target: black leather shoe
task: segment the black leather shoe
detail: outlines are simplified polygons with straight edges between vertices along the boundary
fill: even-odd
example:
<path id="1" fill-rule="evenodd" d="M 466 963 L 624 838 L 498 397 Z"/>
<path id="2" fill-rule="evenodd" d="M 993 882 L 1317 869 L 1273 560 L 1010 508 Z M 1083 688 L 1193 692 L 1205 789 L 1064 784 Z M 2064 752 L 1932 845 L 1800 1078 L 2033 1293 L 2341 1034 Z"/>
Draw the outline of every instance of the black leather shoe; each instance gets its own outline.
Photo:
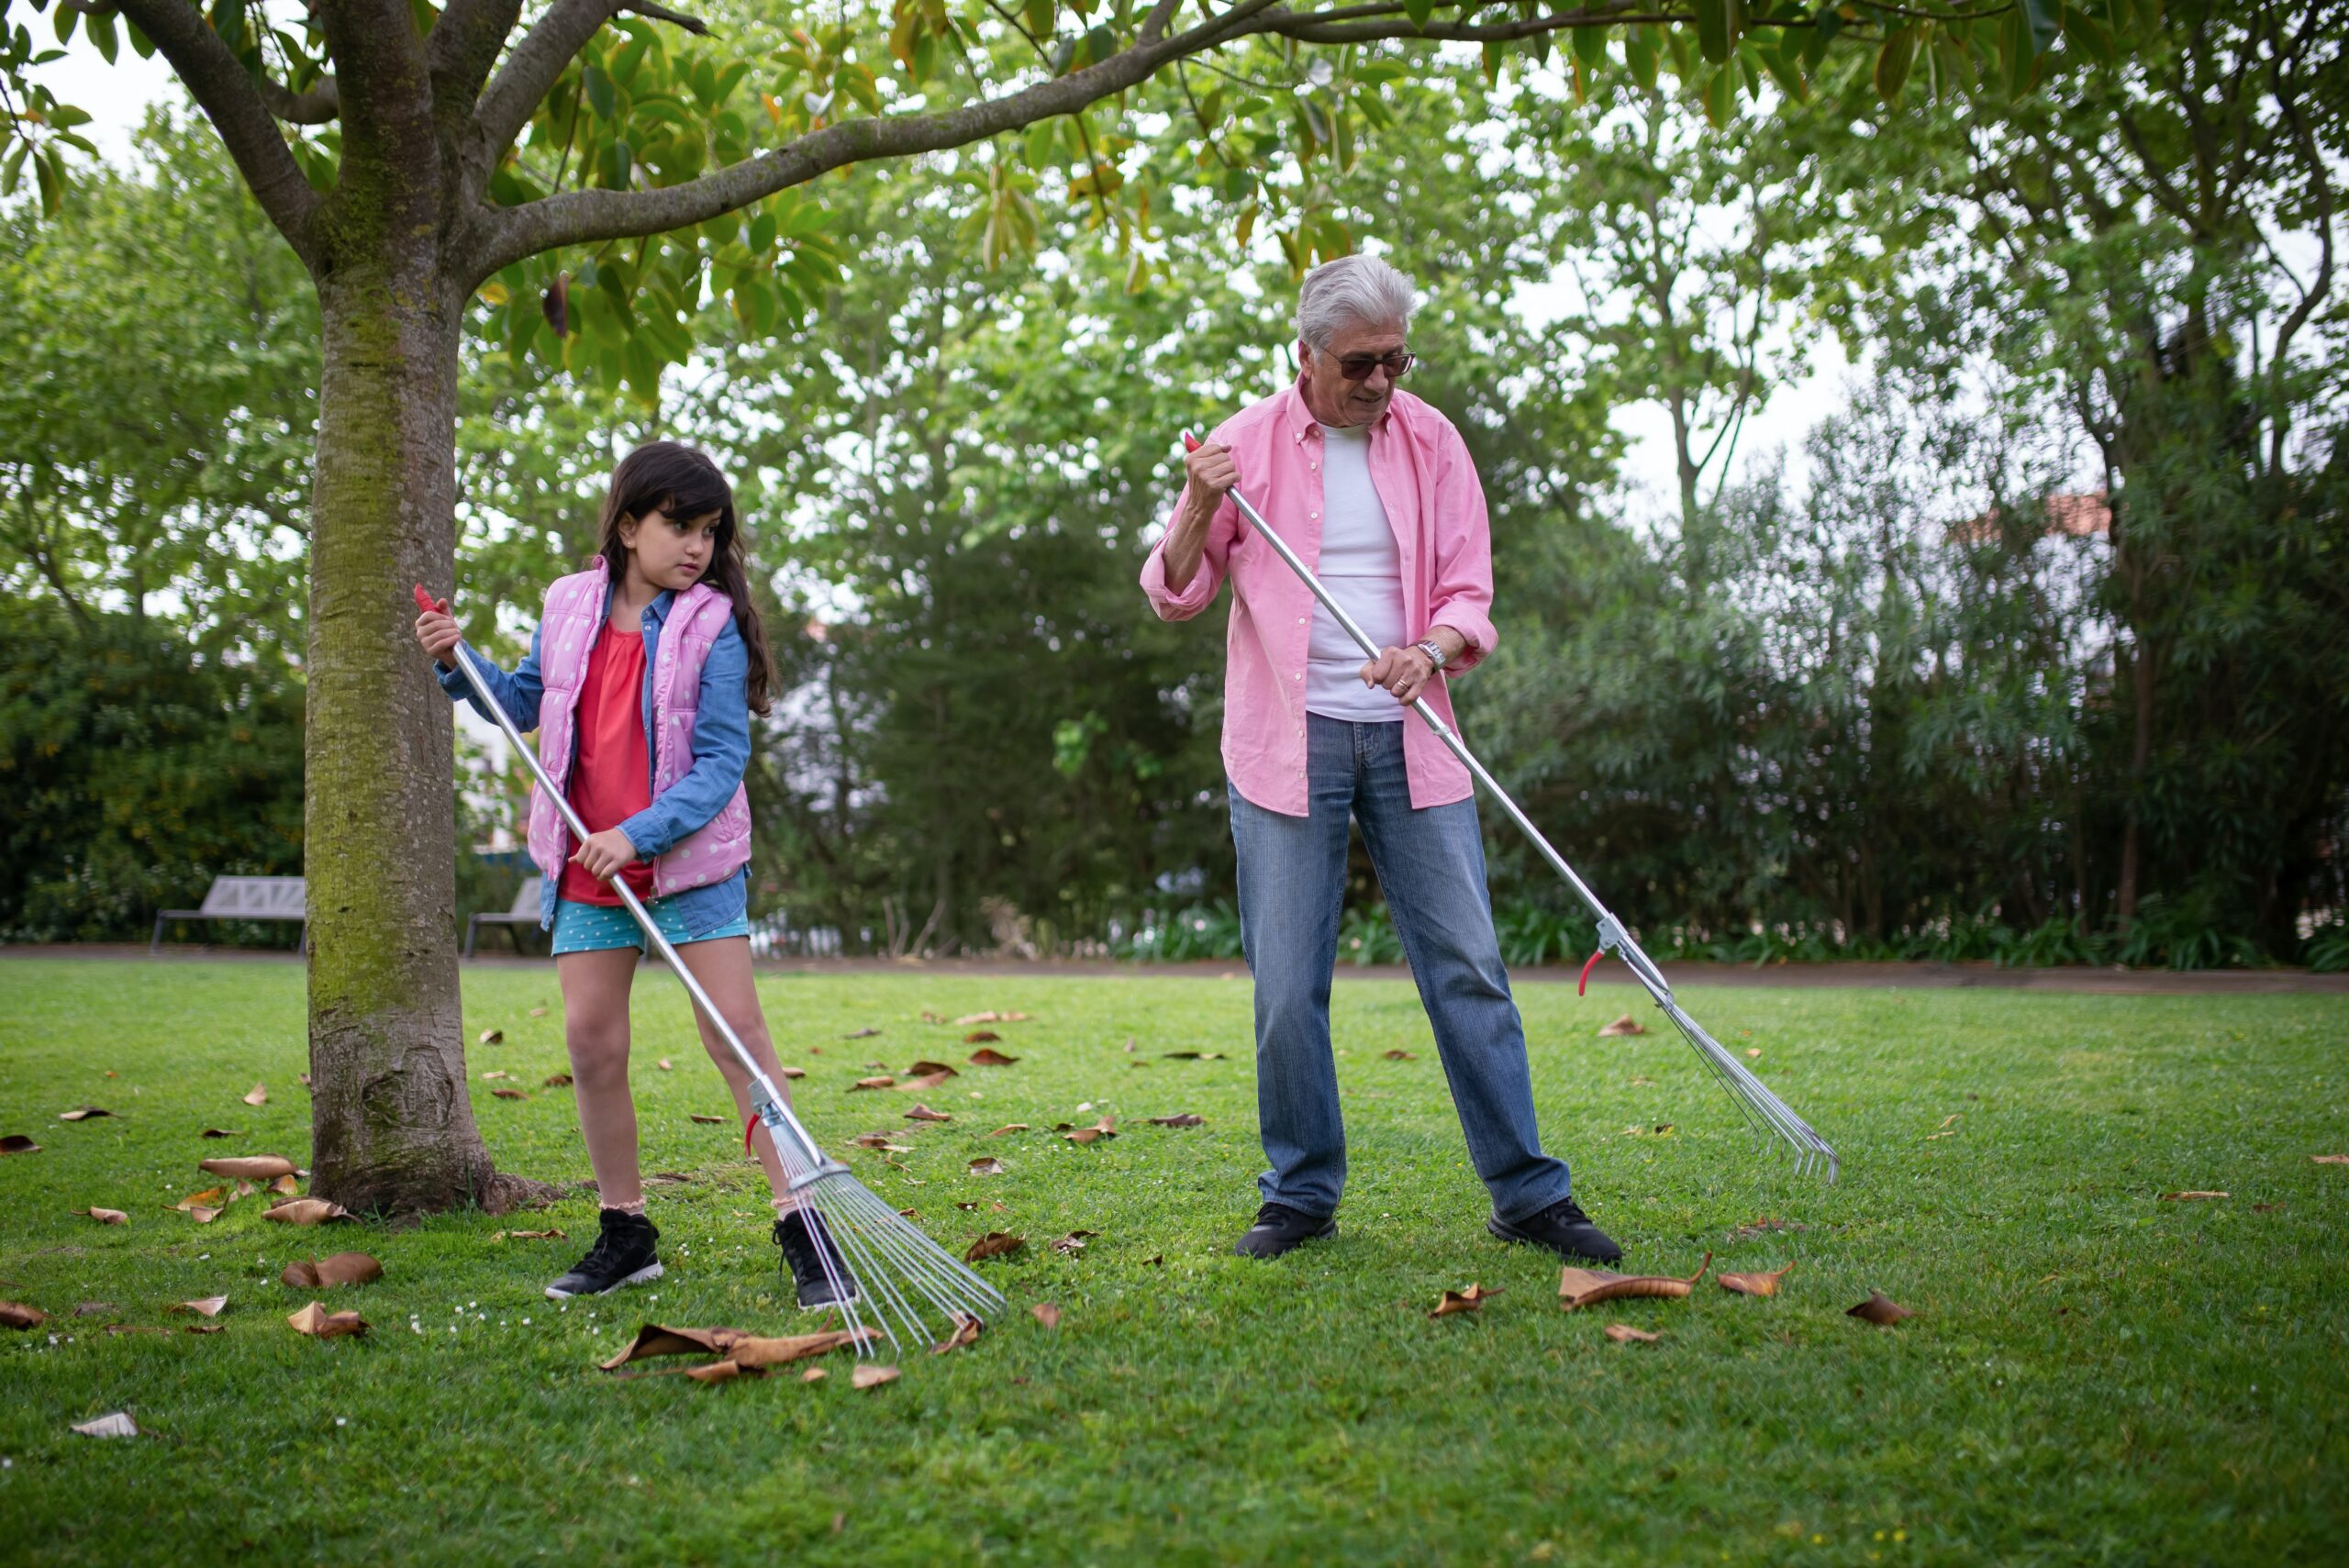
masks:
<path id="1" fill-rule="evenodd" d="M 1487 1230 L 1503 1240 L 1531 1242 L 1546 1248 L 1564 1257 L 1609 1263 L 1621 1260 L 1621 1248 L 1600 1229 L 1570 1196 L 1516 1224 L 1508 1223 L 1496 1215 L 1488 1218 Z"/>
<path id="2" fill-rule="evenodd" d="M 662 1276 L 664 1269 L 657 1258 L 658 1231 L 647 1216 L 607 1208 L 600 1210 L 598 1239 L 582 1262 L 544 1289 L 547 1298 L 561 1300 L 574 1296 L 605 1295 L 627 1285 L 647 1283 Z"/>
<path id="3" fill-rule="evenodd" d="M 1315 1218 L 1277 1202 L 1263 1204 L 1251 1229 L 1238 1240 L 1233 1250 L 1237 1255 L 1269 1259 L 1280 1256 L 1309 1240 L 1330 1237 L 1337 1233 L 1334 1218 Z"/>

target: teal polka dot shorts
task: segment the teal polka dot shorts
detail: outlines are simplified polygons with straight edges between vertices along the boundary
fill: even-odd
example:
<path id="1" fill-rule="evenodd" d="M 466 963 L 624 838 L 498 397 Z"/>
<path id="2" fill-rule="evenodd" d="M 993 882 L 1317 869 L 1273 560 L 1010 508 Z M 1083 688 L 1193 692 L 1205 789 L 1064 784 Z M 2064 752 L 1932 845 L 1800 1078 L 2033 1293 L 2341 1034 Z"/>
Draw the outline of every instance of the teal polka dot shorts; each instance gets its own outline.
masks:
<path id="1" fill-rule="evenodd" d="M 649 943 L 633 916 L 624 906 L 591 905 L 567 899 L 559 901 L 552 936 L 552 951 L 555 955 L 632 947 L 649 952 Z M 685 894 L 650 900 L 646 906 L 664 937 L 674 945 L 750 935 L 747 917 L 740 914 L 715 929 L 692 933 L 676 905 Z"/>

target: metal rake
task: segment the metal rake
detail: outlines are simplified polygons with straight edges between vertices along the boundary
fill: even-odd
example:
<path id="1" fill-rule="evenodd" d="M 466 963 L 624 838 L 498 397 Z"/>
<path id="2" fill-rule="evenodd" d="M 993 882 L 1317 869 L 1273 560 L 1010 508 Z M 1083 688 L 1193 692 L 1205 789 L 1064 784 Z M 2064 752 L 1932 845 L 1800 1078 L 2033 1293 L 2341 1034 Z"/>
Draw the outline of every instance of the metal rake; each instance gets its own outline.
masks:
<path id="1" fill-rule="evenodd" d="M 1412 709 L 1473 774 L 1598 919 L 1598 947 L 1583 967 L 1577 989 L 1581 995 L 1592 969 L 1606 951 L 1615 951 L 1687 1041 L 1758 1134 L 1785 1143 L 1794 1153 L 1798 1174 L 1823 1168 L 1830 1183 L 1838 1175 L 1841 1164 L 1832 1147 L 1679 1006 L 1662 973 L 1630 933 L 1422 696 L 1411 704 Z M 1371 660 L 1382 652 L 1283 538 L 1235 486 L 1229 494 L 1242 516 L 1257 530 Z M 1186 450 L 1196 450 L 1200 444 L 1187 430 L 1182 437 Z"/>
<path id="2" fill-rule="evenodd" d="M 751 1056 L 622 876 L 609 883 L 651 943 L 751 1078 L 757 1097 L 743 1139 L 748 1151 L 755 1128 L 764 1124 L 786 1173 L 788 1191 L 816 1214 L 836 1247 L 817 1246 L 828 1281 L 843 1303 L 841 1308 L 859 1357 L 870 1353 L 872 1335 L 865 1315 L 900 1353 L 908 1342 L 928 1347 L 945 1341 L 965 1318 L 985 1322 L 1006 1306 L 1002 1295 L 860 1182 L 845 1164 L 824 1154 L 792 1109 L 782 1090 Z M 474 693 L 578 839 L 589 836 L 585 825 L 491 691 L 465 644 L 459 642 L 457 662 Z M 446 613 L 446 602 L 437 602 L 418 584 L 414 593 L 419 607 Z M 944 1317 L 943 1332 L 932 1333 L 922 1304 Z M 835 1247 L 849 1270 L 845 1277 L 835 1265 Z"/>

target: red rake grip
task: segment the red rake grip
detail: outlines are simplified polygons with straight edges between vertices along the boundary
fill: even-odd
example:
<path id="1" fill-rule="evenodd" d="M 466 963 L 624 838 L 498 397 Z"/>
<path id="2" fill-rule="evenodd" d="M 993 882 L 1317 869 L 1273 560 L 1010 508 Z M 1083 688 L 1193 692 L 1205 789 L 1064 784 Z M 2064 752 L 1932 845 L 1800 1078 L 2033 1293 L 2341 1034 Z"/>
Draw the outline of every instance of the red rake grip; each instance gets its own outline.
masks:
<path id="1" fill-rule="evenodd" d="M 758 1118 L 754 1116 L 746 1123 L 743 1141 L 746 1156 L 754 1156 L 752 1146 L 752 1137 L 755 1129 L 759 1124 Z"/>
<path id="2" fill-rule="evenodd" d="M 448 613 L 448 605 L 446 600 L 436 601 L 420 584 L 413 586 L 414 597 L 419 608 L 428 613 Z"/>
<path id="3" fill-rule="evenodd" d="M 1190 431 L 1186 430 L 1182 433 L 1182 439 L 1186 451 L 1197 451 L 1202 444 Z"/>
<path id="4" fill-rule="evenodd" d="M 1602 947 L 1594 952 L 1582 967 L 1578 980 L 1577 996 L 1585 995 L 1587 981 L 1592 971 L 1605 955 L 1605 949 Z"/>

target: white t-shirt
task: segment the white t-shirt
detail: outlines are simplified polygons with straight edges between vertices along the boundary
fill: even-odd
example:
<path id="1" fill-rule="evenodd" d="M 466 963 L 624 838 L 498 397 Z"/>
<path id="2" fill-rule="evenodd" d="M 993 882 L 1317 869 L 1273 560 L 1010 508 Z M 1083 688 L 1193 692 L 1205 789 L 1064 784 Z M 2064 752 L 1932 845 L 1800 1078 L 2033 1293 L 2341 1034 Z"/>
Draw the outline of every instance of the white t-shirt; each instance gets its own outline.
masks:
<path id="1" fill-rule="evenodd" d="M 1323 495 L 1321 545 L 1316 572 L 1330 593 L 1379 648 L 1407 643 L 1399 547 L 1368 471 L 1369 428 L 1323 427 Z M 1386 689 L 1364 684 L 1358 673 L 1367 656 L 1318 600 L 1310 627 L 1305 706 L 1309 713 L 1353 722 L 1401 722 L 1407 711 Z"/>

